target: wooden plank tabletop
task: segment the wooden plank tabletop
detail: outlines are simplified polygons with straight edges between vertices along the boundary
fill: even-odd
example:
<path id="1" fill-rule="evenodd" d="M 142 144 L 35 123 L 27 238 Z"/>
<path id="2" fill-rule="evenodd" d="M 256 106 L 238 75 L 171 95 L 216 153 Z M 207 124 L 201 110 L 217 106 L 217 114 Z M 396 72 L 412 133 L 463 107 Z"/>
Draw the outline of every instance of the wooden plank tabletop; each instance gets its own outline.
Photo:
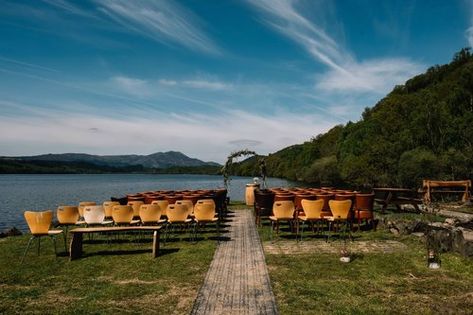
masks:
<path id="1" fill-rule="evenodd" d="M 144 230 L 155 231 L 159 230 L 163 227 L 161 226 L 118 226 L 114 227 L 98 227 L 76 228 L 69 231 L 71 233 L 84 233 L 105 232 L 112 232 L 127 231 Z"/>

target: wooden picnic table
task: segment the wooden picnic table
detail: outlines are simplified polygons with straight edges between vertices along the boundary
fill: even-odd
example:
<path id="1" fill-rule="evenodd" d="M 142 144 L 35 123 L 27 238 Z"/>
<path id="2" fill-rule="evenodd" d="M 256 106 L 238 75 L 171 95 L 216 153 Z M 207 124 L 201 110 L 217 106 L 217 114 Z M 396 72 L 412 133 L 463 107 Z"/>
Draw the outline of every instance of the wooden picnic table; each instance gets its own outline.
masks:
<path id="1" fill-rule="evenodd" d="M 160 232 L 161 226 L 114 226 L 110 227 L 96 227 L 76 228 L 69 231 L 72 235 L 70 246 L 70 260 L 72 260 L 80 258 L 82 254 L 83 234 L 96 233 L 109 233 L 114 232 L 119 233 L 131 231 L 153 231 L 153 241 L 152 254 L 153 258 L 157 257 L 159 253 Z"/>
<path id="2" fill-rule="evenodd" d="M 418 205 L 422 203 L 421 199 L 417 198 L 417 193 L 414 189 L 400 188 L 387 187 L 385 188 L 373 188 L 373 190 L 377 196 L 375 197 L 375 201 L 382 206 L 381 212 L 383 213 L 390 204 L 394 204 L 399 211 L 401 211 L 401 205 L 409 204 L 413 206 L 417 212 L 420 212 Z"/>

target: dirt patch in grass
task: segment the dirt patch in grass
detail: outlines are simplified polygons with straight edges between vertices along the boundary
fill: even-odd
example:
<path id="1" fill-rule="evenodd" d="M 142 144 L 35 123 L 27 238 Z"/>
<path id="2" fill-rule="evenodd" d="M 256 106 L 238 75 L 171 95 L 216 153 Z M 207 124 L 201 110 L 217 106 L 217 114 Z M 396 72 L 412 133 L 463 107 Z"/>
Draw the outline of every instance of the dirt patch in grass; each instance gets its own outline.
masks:
<path id="1" fill-rule="evenodd" d="M 295 243 L 294 241 L 263 242 L 263 246 L 265 253 L 277 255 L 298 255 L 302 254 L 333 253 L 331 254 L 339 253 L 343 245 L 341 242 L 326 242 L 322 240 L 318 241 L 312 241 Z M 390 240 L 383 241 L 363 241 L 347 242 L 347 247 L 351 253 L 364 253 L 362 254 L 371 253 L 391 253 L 403 251 L 407 249 L 406 245 L 398 241 Z"/>

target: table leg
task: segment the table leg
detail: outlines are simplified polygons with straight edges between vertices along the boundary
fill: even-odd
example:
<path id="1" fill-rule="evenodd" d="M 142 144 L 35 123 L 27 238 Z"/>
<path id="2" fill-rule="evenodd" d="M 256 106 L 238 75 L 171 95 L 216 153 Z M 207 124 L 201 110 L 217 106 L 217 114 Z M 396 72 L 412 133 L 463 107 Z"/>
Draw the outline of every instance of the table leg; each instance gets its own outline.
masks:
<path id="1" fill-rule="evenodd" d="M 152 252 L 153 258 L 155 258 L 159 255 L 160 239 L 160 235 L 159 231 L 154 231 L 153 238 L 153 247 Z"/>
<path id="2" fill-rule="evenodd" d="M 70 260 L 72 260 L 80 258 L 82 254 L 82 243 L 83 237 L 82 233 L 72 233 L 72 237 L 70 245 Z"/>

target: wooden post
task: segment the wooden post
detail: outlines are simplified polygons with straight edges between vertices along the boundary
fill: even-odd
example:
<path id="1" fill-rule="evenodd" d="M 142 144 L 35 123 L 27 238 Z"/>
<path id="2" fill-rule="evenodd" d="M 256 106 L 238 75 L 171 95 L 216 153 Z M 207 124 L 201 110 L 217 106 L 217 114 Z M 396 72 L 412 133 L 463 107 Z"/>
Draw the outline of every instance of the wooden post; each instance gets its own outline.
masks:
<path id="1" fill-rule="evenodd" d="M 72 233 L 72 237 L 70 245 L 70 260 L 72 260 L 80 258 L 82 254 L 82 243 L 83 237 L 82 233 L 81 233 L 75 232 L 77 233 Z"/>

